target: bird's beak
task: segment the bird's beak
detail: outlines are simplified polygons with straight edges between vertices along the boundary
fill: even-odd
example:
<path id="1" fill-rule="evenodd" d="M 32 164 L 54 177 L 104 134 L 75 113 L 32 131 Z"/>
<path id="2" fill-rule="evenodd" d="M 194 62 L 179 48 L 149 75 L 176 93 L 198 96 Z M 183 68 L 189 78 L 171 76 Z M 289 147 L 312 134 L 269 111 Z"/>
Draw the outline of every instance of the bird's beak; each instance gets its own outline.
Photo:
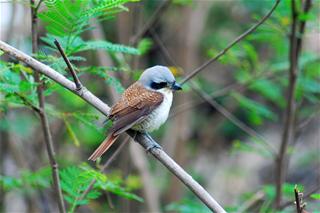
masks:
<path id="1" fill-rule="evenodd" d="M 182 90 L 181 84 L 180 86 L 179 84 L 175 82 L 171 85 L 171 89 L 174 90 Z"/>

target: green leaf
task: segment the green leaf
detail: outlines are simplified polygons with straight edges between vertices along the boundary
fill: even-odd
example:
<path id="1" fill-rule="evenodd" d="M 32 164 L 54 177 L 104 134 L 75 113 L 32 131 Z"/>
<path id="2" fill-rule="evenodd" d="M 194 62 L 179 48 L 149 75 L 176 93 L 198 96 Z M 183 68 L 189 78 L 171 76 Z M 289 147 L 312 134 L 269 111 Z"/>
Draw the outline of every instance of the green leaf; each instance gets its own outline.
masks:
<path id="1" fill-rule="evenodd" d="M 269 100 L 270 100 L 279 106 L 282 106 L 282 108 L 285 104 L 285 102 L 283 98 L 282 97 L 282 91 L 280 85 L 273 82 L 269 80 L 265 79 L 259 79 L 255 81 L 249 86 L 250 89 L 259 93 Z"/>
<path id="2" fill-rule="evenodd" d="M 80 145 L 79 141 L 76 135 L 72 129 L 71 125 L 70 124 L 65 117 L 64 119 L 63 119 L 67 129 L 67 131 L 72 140 L 75 145 L 75 146 L 79 147 Z"/>
<path id="3" fill-rule="evenodd" d="M 61 183 L 62 190 L 64 191 L 64 199 L 69 203 L 71 207 L 70 212 L 73 212 L 77 205 L 83 205 L 88 204 L 89 201 L 100 197 L 102 190 L 106 190 L 125 198 L 140 201 L 143 199 L 130 192 L 125 188 L 120 185 L 121 181 L 119 183 L 118 179 L 114 180 L 110 179 L 104 174 L 91 168 L 88 164 L 84 164 L 77 167 L 75 166 L 68 167 L 60 171 Z M 94 178 L 96 182 L 90 192 L 86 196 L 85 198 L 81 199 L 80 198 L 89 185 Z"/>
<path id="4" fill-rule="evenodd" d="M 107 183 L 101 184 L 100 183 L 100 187 L 105 190 L 120 196 L 128 199 L 135 200 L 141 202 L 145 201 L 140 197 L 134 194 L 129 192 L 124 188 L 120 186 L 109 181 L 105 182 Z"/>
<path id="5" fill-rule="evenodd" d="M 88 50 L 93 50 L 102 49 L 111 52 L 120 52 L 130 54 L 139 55 L 140 53 L 138 49 L 119 44 L 114 44 L 110 42 L 100 40 L 102 41 L 86 41 L 82 47 L 78 50 L 78 52 Z"/>
<path id="6" fill-rule="evenodd" d="M 285 183 L 282 185 L 282 189 L 283 195 L 289 199 L 293 197 L 294 195 L 294 189 L 296 185 L 296 184 L 289 183 Z M 297 187 L 299 191 L 303 191 L 303 188 L 305 188 L 301 185 L 297 185 Z"/>
<path id="7" fill-rule="evenodd" d="M 115 89 L 118 94 L 122 94 L 123 93 L 125 89 L 124 88 L 119 80 L 110 76 L 108 76 L 105 81 L 106 83 L 114 88 L 115 88 Z"/>
<path id="8" fill-rule="evenodd" d="M 7 93 L 14 93 L 19 91 L 19 85 L 10 84 L 6 83 L 1 83 L 0 81 L 0 91 Z"/>
<path id="9" fill-rule="evenodd" d="M 149 38 L 145 38 L 139 41 L 141 42 L 138 43 L 138 47 L 137 47 L 141 55 L 143 55 L 147 53 L 148 53 L 148 52 L 152 47 L 153 43 L 151 39 Z"/>
<path id="10" fill-rule="evenodd" d="M 310 197 L 317 200 L 320 200 L 320 193 L 314 193 L 316 194 L 311 194 Z"/>
<path id="11" fill-rule="evenodd" d="M 98 4 L 91 4 L 91 1 L 87 0 L 77 1 L 51 0 L 47 0 L 44 2 L 47 7 L 47 9 L 38 14 L 40 19 L 47 24 L 46 28 L 49 33 L 58 36 L 67 36 L 71 38 L 73 36 L 78 36 L 84 31 L 89 30 L 89 20 L 93 18 L 105 17 L 104 18 L 110 17 L 126 8 L 120 6 L 125 3 L 129 0 L 103 0 L 98 2 Z"/>
<path id="12" fill-rule="evenodd" d="M 54 35 L 61 36 L 66 36 L 76 35 L 80 34 L 89 23 L 89 17 L 85 19 L 81 18 L 86 12 L 88 8 L 90 0 L 76 1 L 72 1 L 54 0 L 48 1 L 44 1 L 44 2 L 48 9 L 38 14 L 38 15 L 41 20 L 47 24 L 46 28 L 48 32 Z"/>
<path id="13" fill-rule="evenodd" d="M 245 97 L 240 94 L 236 93 L 232 93 L 231 96 L 233 97 L 239 102 L 240 106 L 249 111 L 251 115 L 253 112 L 253 115 L 261 116 L 261 118 L 264 118 L 272 120 L 276 120 L 277 118 L 276 114 L 267 108 L 266 106 L 259 103 L 251 99 Z"/>
<path id="14" fill-rule="evenodd" d="M 5 191 L 9 191 L 15 188 L 20 188 L 22 185 L 22 180 L 20 179 L 8 176 L 4 176 L 0 175 L 0 184 Z"/>
<path id="15" fill-rule="evenodd" d="M 8 176 L 4 176 L 0 175 L 0 184 L 6 191 L 10 191 L 14 189 L 25 189 L 26 187 L 39 188 L 46 188 L 50 187 L 51 175 L 51 168 L 47 167 L 45 167 L 35 171 L 22 171 L 19 178 Z"/>
<path id="16" fill-rule="evenodd" d="M 276 194 L 275 187 L 272 185 L 264 185 L 263 188 L 263 190 L 268 200 L 272 200 L 274 199 Z"/>
<path id="17" fill-rule="evenodd" d="M 104 1 L 100 1 L 100 3 L 95 7 L 88 10 L 83 14 L 85 17 L 89 17 L 93 16 L 102 15 L 102 14 L 110 12 L 110 9 L 117 7 L 119 8 L 121 5 L 131 0 L 102 0 Z"/>

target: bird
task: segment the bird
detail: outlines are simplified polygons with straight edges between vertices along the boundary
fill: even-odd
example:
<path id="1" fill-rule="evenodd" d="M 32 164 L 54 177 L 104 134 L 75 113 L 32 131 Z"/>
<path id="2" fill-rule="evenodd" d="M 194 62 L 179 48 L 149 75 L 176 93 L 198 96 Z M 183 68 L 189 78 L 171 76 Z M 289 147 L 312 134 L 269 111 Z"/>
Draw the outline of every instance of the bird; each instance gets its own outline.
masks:
<path id="1" fill-rule="evenodd" d="M 93 153 L 88 160 L 96 161 L 100 157 L 112 146 L 119 136 L 122 133 L 130 129 L 143 133 L 149 133 L 159 128 L 167 120 L 172 103 L 173 97 L 173 91 L 181 90 L 182 88 L 176 81 L 174 76 L 167 66 L 156 65 L 145 70 L 137 81 L 127 88 L 122 95 L 119 101 L 112 106 L 107 119 L 112 121 L 112 125 L 108 132 L 108 136 Z"/>

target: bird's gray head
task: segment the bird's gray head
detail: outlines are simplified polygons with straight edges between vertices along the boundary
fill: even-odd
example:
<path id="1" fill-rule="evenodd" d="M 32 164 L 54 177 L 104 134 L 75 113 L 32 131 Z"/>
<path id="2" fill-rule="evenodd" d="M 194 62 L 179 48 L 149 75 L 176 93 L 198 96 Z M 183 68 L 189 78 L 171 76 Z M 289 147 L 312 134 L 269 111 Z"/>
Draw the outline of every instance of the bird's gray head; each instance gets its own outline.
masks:
<path id="1" fill-rule="evenodd" d="M 150 89 L 157 90 L 164 88 L 169 88 L 173 90 L 180 90 L 182 89 L 180 85 L 176 83 L 176 82 L 175 78 L 171 72 L 167 67 L 158 65 L 152 67 L 145 70 L 140 77 L 139 82 L 146 87 Z"/>

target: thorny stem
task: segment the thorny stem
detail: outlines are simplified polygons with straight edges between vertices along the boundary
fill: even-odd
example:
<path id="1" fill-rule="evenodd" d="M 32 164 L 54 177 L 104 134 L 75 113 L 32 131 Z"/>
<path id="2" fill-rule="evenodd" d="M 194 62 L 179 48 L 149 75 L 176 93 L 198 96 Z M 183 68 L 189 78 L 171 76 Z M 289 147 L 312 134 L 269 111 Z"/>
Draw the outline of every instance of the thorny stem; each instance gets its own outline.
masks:
<path id="1" fill-rule="evenodd" d="M 37 90 L 38 97 L 39 103 L 39 107 L 36 111 L 39 115 L 44 136 L 44 140 L 46 147 L 52 171 L 53 185 L 54 190 L 58 200 L 58 205 L 60 213 L 66 213 L 60 184 L 59 171 L 58 164 L 55 158 L 55 153 L 54 149 L 53 142 L 47 117 L 45 110 L 45 100 L 43 92 L 44 87 L 44 83 L 40 79 L 40 75 L 38 72 L 34 72 L 35 83 L 38 83 Z M 37 11 L 38 7 L 35 9 L 35 0 L 30 0 L 31 6 L 31 17 L 32 25 L 31 23 L 32 43 L 32 52 L 34 53 L 38 51 L 38 35 L 37 28 L 38 22 Z M 41 0 L 38 5 L 40 7 Z"/>

